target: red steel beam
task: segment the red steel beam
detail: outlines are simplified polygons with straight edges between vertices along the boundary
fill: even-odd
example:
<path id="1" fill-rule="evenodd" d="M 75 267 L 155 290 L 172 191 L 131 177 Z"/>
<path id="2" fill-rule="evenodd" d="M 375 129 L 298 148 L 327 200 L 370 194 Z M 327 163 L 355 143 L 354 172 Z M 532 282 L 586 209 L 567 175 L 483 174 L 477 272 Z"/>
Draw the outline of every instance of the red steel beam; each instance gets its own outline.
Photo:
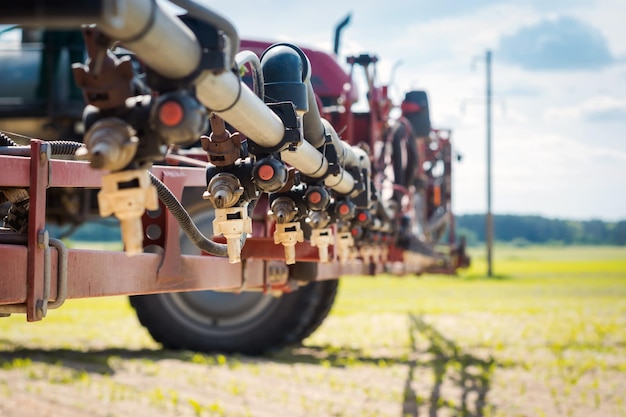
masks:
<path id="1" fill-rule="evenodd" d="M 123 252 L 68 249 L 68 299 L 120 295 L 145 294 L 167 292 L 210 289 L 214 290 L 239 288 L 242 283 L 242 273 L 246 274 L 248 288 L 262 287 L 265 264 L 263 260 L 248 259 L 244 263 L 230 264 L 227 258 L 181 255 L 181 275 L 167 280 L 157 276 L 162 255 L 146 253 L 130 257 Z M 0 271 L 0 305 L 23 303 L 27 299 L 25 266 L 28 250 L 26 246 L 0 244 L 0 252 L 5 260 Z M 362 275 L 367 273 L 367 267 L 359 261 L 343 265 L 338 263 L 318 264 L 318 280 L 330 279 L 345 275 Z M 56 299 L 57 255 L 56 249 L 52 248 L 51 288 L 50 299 Z"/>
<path id="2" fill-rule="evenodd" d="M 28 322 L 41 320 L 45 316 L 46 308 L 44 304 L 44 241 L 48 235 L 44 235 L 45 231 L 46 191 L 49 179 L 49 145 L 39 140 L 31 140 L 31 153 L 29 174 L 31 179 L 30 192 L 28 228 L 27 232 L 28 242 L 26 292 L 26 313 Z"/>
<path id="3" fill-rule="evenodd" d="M 108 172 L 106 171 L 91 169 L 88 162 L 53 159 L 49 161 L 50 167 L 50 178 L 49 187 L 70 187 L 101 188 L 101 177 Z M 0 155 L 0 165 L 4 169 L 0 179 L 0 186 L 23 187 L 30 187 L 31 183 L 30 170 L 30 158 L 14 156 Z M 162 178 L 163 172 L 178 173 L 185 176 L 184 185 L 188 187 L 197 186 L 206 187 L 206 172 L 204 168 L 186 167 L 154 166 L 151 170 L 157 177 Z"/>

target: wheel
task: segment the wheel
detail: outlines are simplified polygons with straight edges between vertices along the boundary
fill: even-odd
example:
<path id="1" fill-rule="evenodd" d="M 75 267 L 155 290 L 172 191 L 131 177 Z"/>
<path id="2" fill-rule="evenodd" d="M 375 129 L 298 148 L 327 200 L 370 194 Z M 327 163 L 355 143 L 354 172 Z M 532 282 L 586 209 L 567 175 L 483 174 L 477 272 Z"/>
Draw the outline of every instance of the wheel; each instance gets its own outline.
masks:
<path id="1" fill-rule="evenodd" d="M 335 300 L 338 290 L 339 282 L 338 278 L 333 280 L 323 281 L 312 283 L 316 288 L 317 296 L 318 300 L 316 304 L 313 312 L 309 320 L 302 320 L 300 328 L 294 332 L 292 340 L 287 340 L 285 344 L 299 344 L 316 330 L 318 329 L 330 312 Z"/>
<path id="2" fill-rule="evenodd" d="M 278 297 L 260 292 L 245 292 L 238 294 L 209 291 L 186 292 L 131 296 L 130 303 L 136 311 L 139 320 L 157 342 L 170 349 L 185 349 L 207 352 L 218 351 L 232 353 L 259 354 L 293 344 L 299 343 L 317 329 L 329 312 L 336 296 L 338 279 L 329 281 L 311 282 L 295 291 Z M 210 234 L 214 216 L 213 211 L 206 203 L 194 205 L 188 210 L 194 221 L 205 234 Z M 310 271 L 316 264 L 299 264 L 291 270 L 292 277 L 306 281 L 312 278 Z M 191 254 L 200 252 L 184 235 L 181 239 L 181 252 Z"/>

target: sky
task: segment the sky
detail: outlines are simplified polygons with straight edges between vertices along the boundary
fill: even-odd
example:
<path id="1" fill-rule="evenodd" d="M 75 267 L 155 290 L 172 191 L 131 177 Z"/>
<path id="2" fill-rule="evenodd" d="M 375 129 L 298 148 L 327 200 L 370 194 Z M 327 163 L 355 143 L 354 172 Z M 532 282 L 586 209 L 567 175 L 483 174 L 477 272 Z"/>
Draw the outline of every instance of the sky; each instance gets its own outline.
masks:
<path id="1" fill-rule="evenodd" d="M 626 0 L 387 0 L 280 2 L 265 0 L 203 0 L 205 4 L 230 19 L 243 37 L 288 42 L 330 51 L 335 25 L 351 12 L 352 19 L 342 36 L 340 57 L 367 52 L 379 56 L 379 82 L 389 83 L 392 67 L 397 66 L 391 90 L 397 104 L 409 89 L 425 89 L 429 95 L 431 116 L 434 128 L 452 128 L 454 145 L 463 160 L 454 166 L 454 211 L 460 214 L 486 212 L 485 51 L 493 52 L 493 211 L 497 214 L 532 214 L 556 218 L 617 220 L 626 219 L 626 21 Z"/>
<path id="2" fill-rule="evenodd" d="M 493 211 L 497 214 L 526 214 L 569 219 L 600 219 L 610 221 L 626 219 L 626 62 L 626 0 L 386 0 L 327 0 L 282 2 L 266 0 L 197 0 L 231 20 L 244 38 L 284 41 L 328 51 L 332 51 L 334 28 L 349 12 L 353 16 L 343 33 L 339 59 L 343 64 L 346 56 L 364 53 L 377 54 L 379 83 L 390 84 L 391 97 L 398 105 L 406 91 L 415 89 L 428 91 L 433 128 L 452 129 L 453 146 L 463 160 L 453 166 L 453 210 L 460 214 L 486 212 L 486 148 L 485 53 L 492 50 L 493 98 L 492 193 Z"/>

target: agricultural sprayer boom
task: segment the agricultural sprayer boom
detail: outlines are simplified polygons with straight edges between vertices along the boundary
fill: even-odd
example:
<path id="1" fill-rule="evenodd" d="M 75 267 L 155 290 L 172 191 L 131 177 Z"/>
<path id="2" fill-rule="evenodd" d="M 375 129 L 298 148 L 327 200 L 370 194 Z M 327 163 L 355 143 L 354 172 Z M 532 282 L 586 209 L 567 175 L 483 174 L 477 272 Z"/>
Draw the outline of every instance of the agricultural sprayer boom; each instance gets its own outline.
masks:
<path id="1" fill-rule="evenodd" d="M 462 245 L 455 244 L 451 208 L 451 154 L 448 136 L 430 128 L 427 101 L 423 92 L 408 93 L 401 120 L 389 121 L 390 104 L 385 87 L 375 86 L 375 57 L 367 55 L 348 58 L 352 69 L 363 67 L 367 77 L 370 111 L 359 114 L 350 109 L 356 94 L 341 81 L 341 92 L 316 94 L 311 81 L 318 61 L 330 57 L 286 43 L 266 45 L 261 54 L 256 43 L 240 40 L 232 24 L 211 9 L 189 0 L 172 1 L 189 12 L 180 17 L 153 0 L 98 0 L 71 4 L 61 0 L 20 3 L 2 9 L 0 23 L 43 26 L 49 31 L 83 28 L 87 62 L 72 64 L 72 73 L 86 104 L 82 113 L 82 142 L 32 140 L 24 146 L 2 133 L 0 191 L 10 207 L 0 234 L 0 251 L 7 260 L 0 274 L 0 313 L 26 312 L 29 321 L 43 318 L 47 309 L 60 306 L 64 299 L 119 294 L 155 294 L 130 297 L 140 319 L 158 341 L 171 348 L 257 352 L 303 339 L 321 323 L 333 302 L 340 274 L 419 273 L 430 270 L 450 272 L 468 263 Z M 54 207 L 62 207 L 55 220 L 72 223 L 71 209 L 62 203 L 72 188 L 87 214 L 96 209 L 102 217 L 115 216 L 119 221 L 125 253 L 66 249 L 62 241 L 48 238 L 46 227 Z M 335 69 L 322 75 L 324 79 L 351 80 L 334 61 Z M 447 227 L 451 241 L 447 252 L 440 252 L 436 246 Z M 189 290 L 227 290 L 236 294 Z M 88 197 L 95 188 L 98 199 Z"/>

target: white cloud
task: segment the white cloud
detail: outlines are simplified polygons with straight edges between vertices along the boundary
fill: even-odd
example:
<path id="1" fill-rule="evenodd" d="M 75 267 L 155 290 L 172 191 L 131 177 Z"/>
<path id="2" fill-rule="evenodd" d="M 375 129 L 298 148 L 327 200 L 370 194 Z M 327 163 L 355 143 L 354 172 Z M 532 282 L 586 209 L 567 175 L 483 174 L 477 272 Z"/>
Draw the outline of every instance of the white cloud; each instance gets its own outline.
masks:
<path id="1" fill-rule="evenodd" d="M 622 114 L 624 117 L 624 122 L 626 122 L 626 98 L 619 98 L 603 95 L 592 97 L 577 105 L 573 106 L 550 107 L 545 110 L 544 119 L 547 121 L 572 121 L 589 119 L 601 114 Z"/>

